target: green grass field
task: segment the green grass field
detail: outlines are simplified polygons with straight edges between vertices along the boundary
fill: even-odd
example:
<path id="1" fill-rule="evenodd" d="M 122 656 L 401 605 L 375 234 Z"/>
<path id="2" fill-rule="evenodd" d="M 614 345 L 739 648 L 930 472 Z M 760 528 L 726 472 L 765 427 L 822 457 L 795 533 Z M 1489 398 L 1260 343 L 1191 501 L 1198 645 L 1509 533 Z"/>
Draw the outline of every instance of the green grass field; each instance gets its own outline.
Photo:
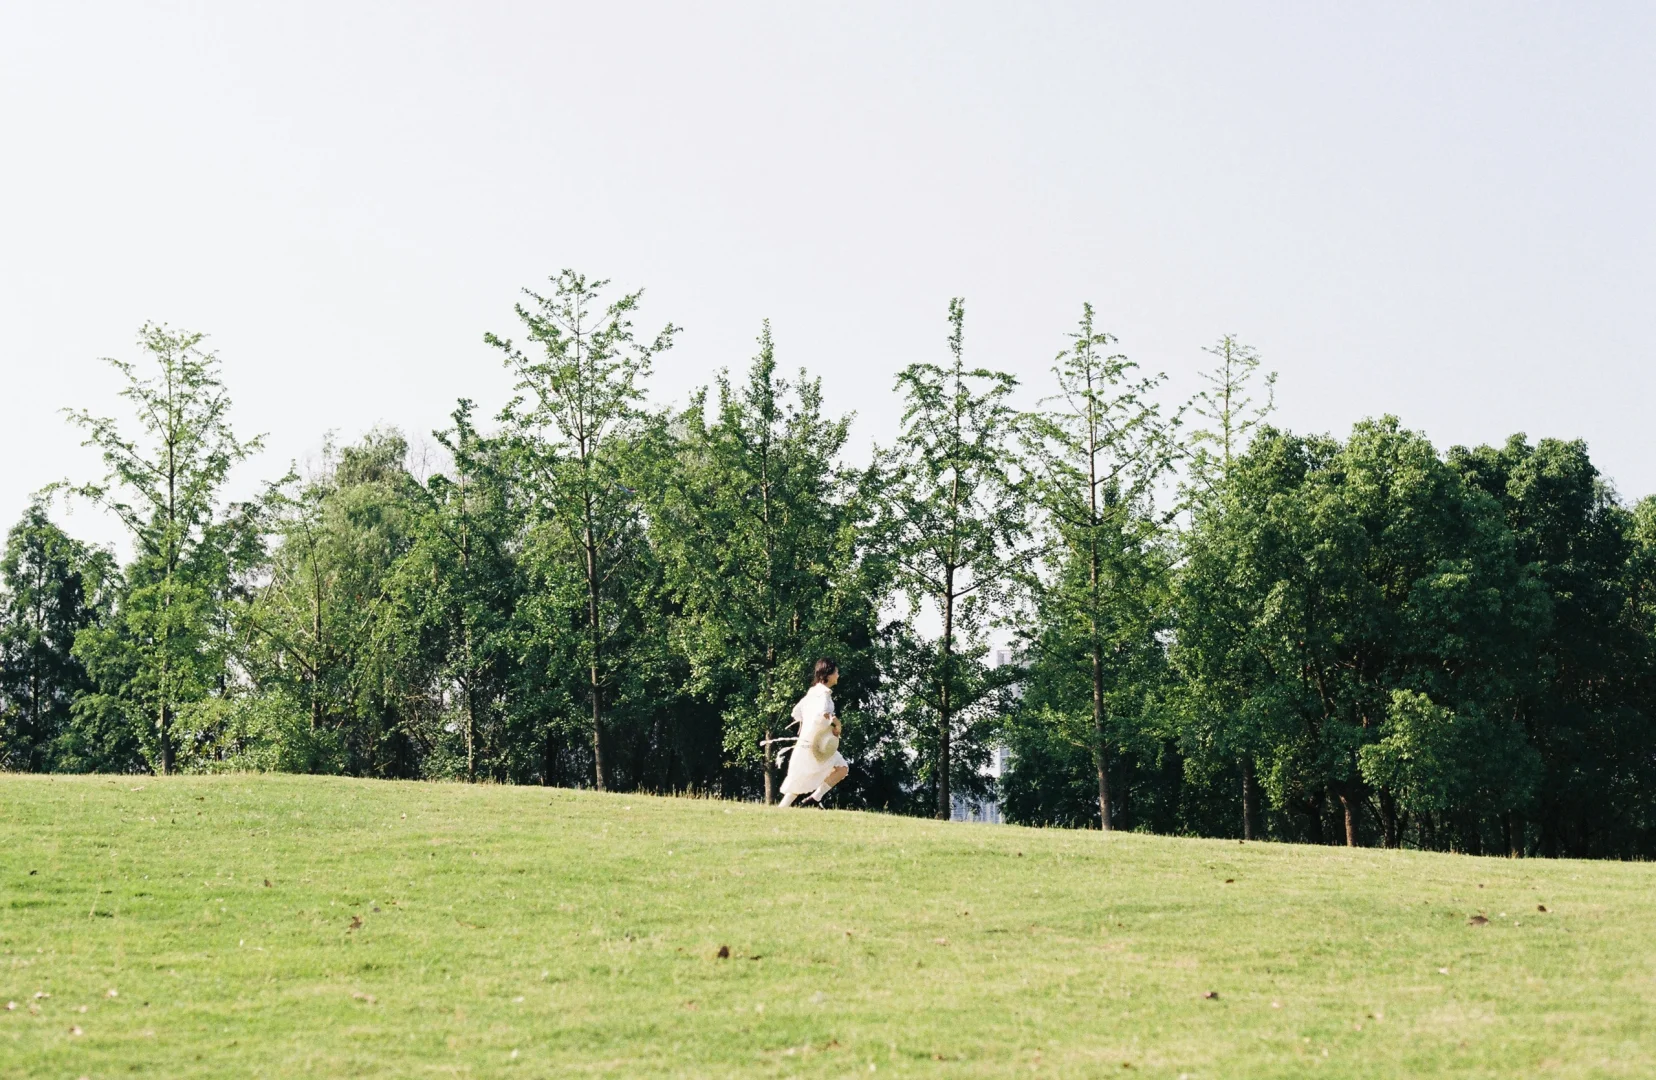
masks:
<path id="1" fill-rule="evenodd" d="M 1649 865 L 1497 859 L 947 824 L 874 815 L 552 790 L 290 777 L 2 777 L 0 794 L 0 1074 L 7 1077 L 242 1076 L 799 1076 L 1506 1077 L 1656 1077 L 1656 870 Z"/>

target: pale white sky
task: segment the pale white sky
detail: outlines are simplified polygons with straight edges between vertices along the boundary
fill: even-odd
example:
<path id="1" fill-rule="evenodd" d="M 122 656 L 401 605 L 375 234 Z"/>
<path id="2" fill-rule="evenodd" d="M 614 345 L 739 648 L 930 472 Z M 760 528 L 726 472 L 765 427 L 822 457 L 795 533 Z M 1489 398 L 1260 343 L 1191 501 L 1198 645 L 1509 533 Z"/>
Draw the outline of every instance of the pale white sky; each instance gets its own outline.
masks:
<path id="1" fill-rule="evenodd" d="M 899 413 L 891 376 L 911 359 L 943 357 L 947 298 L 966 296 L 970 358 L 1023 376 L 1033 398 L 1085 299 L 1133 357 L 1191 390 L 1204 345 L 1233 330 L 1281 372 L 1280 420 L 1295 429 L 1344 432 L 1355 419 L 1391 410 L 1444 446 L 1527 433 L 1582 438 L 1627 497 L 1656 492 L 1650 321 L 1656 278 L 1656 8 L 1648 4 L 684 4 L 332 3 L 4 4 L 0 24 L 0 528 L 49 480 L 97 472 L 57 410 L 117 407 L 101 355 L 133 356 L 133 334 L 146 318 L 209 332 L 224 361 L 243 433 L 269 432 L 269 451 L 239 478 L 244 491 L 316 450 L 329 429 L 350 440 L 377 422 L 421 433 L 441 424 L 460 394 L 495 410 L 507 384 L 482 332 L 511 332 L 515 291 L 567 265 L 647 288 L 644 328 L 672 319 L 686 331 L 660 367 L 654 396 L 674 402 L 721 367 L 745 365 L 761 318 L 772 318 L 782 361 L 821 373 L 832 408 L 858 412 L 858 440 L 888 439 Z M 84 537 L 109 540 L 114 530 L 82 511 L 66 523 Z"/>

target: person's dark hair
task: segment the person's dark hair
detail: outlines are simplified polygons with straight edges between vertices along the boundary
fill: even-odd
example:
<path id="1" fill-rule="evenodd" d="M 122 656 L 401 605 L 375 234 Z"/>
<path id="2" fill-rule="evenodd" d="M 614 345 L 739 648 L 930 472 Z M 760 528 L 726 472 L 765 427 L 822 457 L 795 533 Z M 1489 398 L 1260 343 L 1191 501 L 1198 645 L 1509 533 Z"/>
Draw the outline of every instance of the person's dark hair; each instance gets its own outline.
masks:
<path id="1" fill-rule="evenodd" d="M 839 670 L 833 659 L 823 658 L 816 661 L 814 668 L 813 684 L 824 683 Z"/>

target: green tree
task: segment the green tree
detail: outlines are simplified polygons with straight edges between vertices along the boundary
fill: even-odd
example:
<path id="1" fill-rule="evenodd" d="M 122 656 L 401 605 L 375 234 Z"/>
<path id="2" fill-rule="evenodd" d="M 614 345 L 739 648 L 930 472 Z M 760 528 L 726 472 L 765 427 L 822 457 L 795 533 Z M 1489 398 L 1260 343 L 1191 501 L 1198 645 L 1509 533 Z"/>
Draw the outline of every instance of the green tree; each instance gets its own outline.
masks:
<path id="1" fill-rule="evenodd" d="M 303 712 L 303 728 L 292 719 L 260 728 L 285 744 L 268 748 L 267 758 L 291 769 L 389 777 L 419 776 L 420 765 L 402 707 L 415 691 L 398 683 L 389 660 L 399 653 L 380 636 L 387 626 L 388 585 L 395 565 L 408 549 L 421 501 L 406 467 L 407 443 L 398 432 L 375 430 L 354 446 L 325 446 L 321 468 L 293 493 L 278 499 L 269 526 L 275 543 L 267 565 L 267 580 L 239 611 L 243 644 L 237 657 L 261 694 L 271 700 L 265 714 L 274 717 L 289 704 Z M 232 753 L 247 754 L 252 747 L 235 746 Z"/>
<path id="2" fill-rule="evenodd" d="M 1533 814 L 1539 848 L 1549 854 L 1638 855 L 1652 823 L 1650 791 L 1656 790 L 1656 722 L 1650 707 L 1651 638 L 1638 616 L 1636 598 L 1641 586 L 1637 523 L 1593 465 L 1583 442 L 1543 439 L 1534 444 L 1517 434 L 1500 447 L 1456 448 L 1448 457 L 1470 485 L 1487 493 L 1500 507 L 1513 534 L 1518 560 L 1527 566 L 1549 596 L 1553 622 L 1536 655 L 1536 679 L 1507 707 L 1520 716 L 1543 762 Z M 1506 847 L 1521 850 L 1526 824 L 1517 814 L 1506 824 Z"/>
<path id="3" fill-rule="evenodd" d="M 36 500 L 10 530 L 0 565 L 0 767 L 22 771 L 48 771 L 54 767 L 59 749 L 56 743 L 70 726 L 72 705 L 91 685 L 84 667 L 73 651 L 76 634 L 108 617 L 111 591 L 117 577 L 112 555 L 70 538 L 49 519 L 45 506 Z"/>
<path id="4" fill-rule="evenodd" d="M 1032 472 L 1029 491 L 1040 510 L 1047 572 L 1037 588 L 1039 627 L 1034 636 L 1037 657 L 1065 672 L 1079 659 L 1086 673 L 1086 693 L 1045 703 L 1038 712 L 1055 733 L 1091 751 L 1101 829 L 1112 829 L 1109 769 L 1112 744 L 1134 736 L 1121 729 L 1143 716 L 1145 675 L 1162 668 L 1158 632 L 1167 628 L 1166 585 L 1171 553 L 1154 507 L 1156 487 L 1174 458 L 1173 427 L 1151 396 L 1163 377 L 1138 377 L 1135 364 L 1113 348 L 1116 339 L 1095 327 L 1093 307 L 1086 303 L 1070 346 L 1058 354 L 1053 369 L 1059 392 L 1024 421 L 1026 454 Z M 1112 702 L 1132 709 L 1128 717 L 1112 712 Z"/>
<path id="5" fill-rule="evenodd" d="M 986 730 L 982 724 L 959 727 L 995 682 L 978 671 L 988 647 L 981 637 L 992 621 L 995 606 L 1013 587 L 1017 544 L 1026 531 L 1026 502 L 1020 493 L 1014 442 L 1018 416 L 1010 401 L 1017 382 L 1010 374 L 964 365 L 964 302 L 956 297 L 949 304 L 949 364 L 911 363 L 896 380 L 906 404 L 895 445 L 879 454 L 880 486 L 879 540 L 897 587 L 907 600 L 911 617 L 927 610 L 941 621 L 939 634 L 920 661 L 922 670 L 909 681 L 917 695 L 910 708 L 916 741 L 927 760 L 939 819 L 950 818 L 952 785 L 971 782 Z M 956 735 L 971 736 L 963 747 L 955 747 Z"/>
<path id="6" fill-rule="evenodd" d="M 869 643 L 876 613 L 859 575 L 856 480 L 835 464 L 848 438 L 848 421 L 823 416 L 820 382 L 802 374 L 794 385 L 779 377 L 769 322 L 765 322 L 745 385 L 738 388 L 721 372 L 716 404 L 700 391 L 676 423 L 677 439 L 655 484 L 653 534 L 668 566 L 669 582 L 684 612 L 680 632 L 698 691 L 712 693 L 721 703 L 724 749 L 739 767 L 762 765 L 763 799 L 774 802 L 773 737 L 801 690 L 813 655 L 835 655 L 844 668 L 842 700 L 853 688 L 858 665 L 847 663 L 851 651 Z"/>
<path id="7" fill-rule="evenodd" d="M 604 696 L 618 666 L 605 650 L 620 599 L 612 588 L 619 546 L 637 525 L 639 511 L 633 492 L 622 480 L 626 451 L 642 422 L 643 385 L 655 356 L 670 347 L 677 329 L 669 324 L 645 345 L 636 340 L 631 322 L 642 292 L 628 293 L 605 305 L 602 298 L 607 283 L 565 269 L 554 278 L 550 297 L 524 290 L 529 302 L 514 306 L 532 352 L 491 333 L 485 341 L 501 350 L 516 381 L 517 397 L 502 415 L 516 439 L 528 509 L 566 535 L 584 584 L 585 630 L 582 660 L 587 673 L 594 786 L 605 789 Z"/>
<path id="8" fill-rule="evenodd" d="M 1239 716 L 1271 765 L 1268 786 L 1277 808 L 1305 814 L 1311 837 L 1320 839 L 1324 809 L 1336 805 L 1347 844 L 1356 844 L 1371 797 L 1383 842 L 1396 845 L 1405 825 L 1397 771 L 1384 769 L 1385 752 L 1366 749 L 1389 738 L 1400 753 L 1432 726 L 1460 718 L 1482 725 L 1480 752 L 1487 758 L 1476 804 L 1457 802 L 1453 821 L 1415 813 L 1416 832 L 1430 842 L 1452 837 L 1479 851 L 1483 825 L 1525 803 L 1534 781 L 1534 755 L 1504 704 L 1517 693 L 1549 616 L 1546 598 L 1514 556 L 1512 538 L 1492 500 L 1464 483 L 1423 438 L 1388 418 L 1358 425 L 1346 445 L 1264 430 L 1235 465 L 1220 504 L 1196 519 L 1180 584 L 1178 654 L 1197 694 L 1237 695 L 1235 712 L 1203 712 L 1219 722 L 1187 726 L 1183 740 L 1194 757 L 1228 752 L 1227 719 Z M 1453 781 L 1448 771 L 1415 770 L 1409 784 Z M 1433 708 L 1395 694 L 1423 695 Z"/>
<path id="9" fill-rule="evenodd" d="M 397 683 L 414 688 L 425 686 L 428 748 L 437 751 L 437 772 L 476 779 L 483 764 L 494 778 L 504 779 L 500 757 L 511 750 L 499 737 L 511 664 L 511 630 L 519 591 L 512 550 L 521 526 L 503 443 L 479 434 L 472 420 L 472 403 L 462 400 L 452 415 L 453 428 L 436 433 L 453 466 L 411 486 L 409 547 L 393 567 L 386 586 L 389 599 L 381 629 L 401 672 Z"/>
<path id="10" fill-rule="evenodd" d="M 1259 376 L 1262 361 L 1256 350 L 1228 334 L 1205 350 L 1218 360 L 1214 367 L 1200 373 L 1206 386 L 1195 395 L 1188 407 L 1195 420 L 1185 439 L 1184 451 L 1188 462 L 1186 504 L 1194 515 L 1211 507 L 1230 476 L 1235 458 L 1244 452 L 1253 435 L 1275 409 L 1275 371 Z M 1240 767 L 1242 837 L 1253 840 L 1259 816 L 1256 757 L 1260 749 L 1257 727 L 1235 713 L 1222 724 L 1229 734 L 1227 752 L 1235 754 Z M 1219 692 L 1188 699 L 1206 709 L 1227 709 L 1227 696 L 1220 687 Z"/>
<path id="11" fill-rule="evenodd" d="M 230 400 L 222 382 L 218 357 L 200 347 L 205 335 L 146 324 L 138 338 L 149 362 L 148 373 L 136 363 L 108 360 L 126 383 L 120 393 L 132 406 L 137 430 L 83 411 L 69 411 L 70 420 L 86 432 L 85 444 L 99 449 L 107 472 L 101 481 L 72 489 L 114 513 L 133 537 L 137 559 L 128 570 L 117 623 L 78 642 L 77 651 L 113 706 L 144 730 L 143 742 L 152 764 L 165 774 L 174 770 L 177 751 L 175 726 L 182 708 L 224 688 L 225 605 L 239 572 L 257 557 L 257 511 L 252 505 L 221 508 L 222 491 L 231 469 L 261 447 L 260 439 L 238 440 L 229 423 Z"/>
<path id="12" fill-rule="evenodd" d="M 1199 424 L 1190 429 L 1185 444 L 1196 499 L 1226 480 L 1234 458 L 1243 452 L 1254 433 L 1275 409 L 1276 372 L 1269 372 L 1260 379 L 1258 371 L 1262 363 L 1257 351 L 1227 333 L 1214 346 L 1203 349 L 1219 360 L 1213 368 L 1199 373 L 1207 386 L 1193 397 L 1189 407 Z"/>

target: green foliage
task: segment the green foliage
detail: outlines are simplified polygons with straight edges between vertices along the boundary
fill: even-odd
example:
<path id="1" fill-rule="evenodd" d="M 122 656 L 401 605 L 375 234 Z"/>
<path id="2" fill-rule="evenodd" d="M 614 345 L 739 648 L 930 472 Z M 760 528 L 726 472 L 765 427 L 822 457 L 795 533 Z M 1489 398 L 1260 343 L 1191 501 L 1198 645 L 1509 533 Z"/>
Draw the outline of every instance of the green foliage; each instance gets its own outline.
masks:
<path id="1" fill-rule="evenodd" d="M 673 633 L 690 666 L 690 689 L 719 703 L 725 759 L 736 768 L 760 771 L 765 802 L 773 801 L 776 739 L 782 739 L 790 708 L 808 683 L 812 661 L 832 655 L 845 670 L 837 697 L 852 726 L 860 690 L 866 689 L 868 666 L 862 655 L 872 642 L 877 603 L 867 581 L 859 529 L 863 498 L 858 479 L 837 465 L 848 436 L 849 420 L 824 417 L 820 382 L 802 374 L 795 384 L 778 377 L 770 325 L 765 323 L 745 385 L 737 387 L 721 372 L 715 403 L 702 390 L 670 427 L 651 482 L 652 535 L 664 561 L 668 587 L 681 611 Z"/>
<path id="2" fill-rule="evenodd" d="M 486 341 L 501 351 L 516 381 L 517 397 L 502 415 L 511 433 L 527 510 L 548 527 L 551 549 L 575 564 L 585 584 L 584 615 L 577 652 L 587 670 L 594 786 L 606 788 L 604 749 L 606 699 L 618 695 L 624 674 L 616 627 L 633 623 L 635 598 L 623 586 L 631 575 L 616 575 L 635 548 L 642 521 L 635 490 L 625 483 L 629 441 L 641 431 L 643 386 L 654 357 L 670 347 L 677 329 L 669 324 L 647 345 L 636 341 L 631 322 L 642 292 L 627 293 L 605 305 L 602 298 L 608 282 L 591 280 L 569 269 L 554 278 L 550 297 L 524 290 L 531 303 L 514 307 L 533 352 L 525 352 L 508 339 L 488 333 Z M 565 622 L 555 617 L 538 625 L 549 635 L 567 634 Z"/>
<path id="3" fill-rule="evenodd" d="M 976 773 L 992 728 L 978 716 L 995 681 L 983 670 L 984 636 L 1016 581 L 1017 548 L 1027 526 L 1013 444 L 1019 418 L 1010 401 L 1017 381 L 1008 373 L 964 366 L 964 302 L 959 297 L 949 302 L 949 364 L 912 363 L 897 376 L 897 388 L 906 403 L 895 444 L 879 455 L 877 542 L 911 620 L 926 612 L 941 623 L 934 647 L 910 652 L 906 659 L 916 667 L 907 681 L 916 691 L 903 712 L 911 739 L 925 745 L 921 778 L 933 790 L 937 817 L 950 817 L 952 785 Z"/>
<path id="4" fill-rule="evenodd" d="M 1633 854 L 1656 823 L 1656 733 L 1651 624 L 1639 601 L 1652 582 L 1647 533 L 1641 533 L 1638 512 L 1625 510 L 1591 463 L 1584 443 L 1544 439 L 1532 445 L 1520 434 L 1500 448 L 1453 449 L 1448 458 L 1470 485 L 1487 493 L 1500 506 L 1512 535 L 1516 554 L 1547 595 L 1552 618 L 1549 632 L 1538 642 L 1531 679 L 1512 703 L 1543 769 L 1531 810 L 1540 849 L 1550 854 Z"/>
<path id="5" fill-rule="evenodd" d="M 71 489 L 113 513 L 130 531 L 138 557 L 126 571 L 116 618 L 77 640 L 76 654 L 97 685 L 99 726 L 119 716 L 129 725 L 148 762 L 163 773 L 171 771 L 181 746 L 196 734 L 176 727 L 181 709 L 225 689 L 226 606 L 238 586 L 238 575 L 257 563 L 261 553 L 260 507 L 252 504 L 221 508 L 221 493 L 231 468 L 260 448 L 259 440 L 239 441 L 228 423 L 230 400 L 221 380 L 217 356 L 200 348 L 204 335 L 149 324 L 140 331 L 139 343 L 152 367 L 109 359 L 125 383 L 120 393 L 131 405 L 135 425 L 71 410 L 69 419 L 86 432 L 86 445 L 98 448 L 107 471 L 103 480 Z"/>
<path id="6" fill-rule="evenodd" d="M 1397 690 L 1411 690 L 1458 714 L 1478 714 L 1488 721 L 1489 754 L 1511 756 L 1515 768 L 1475 804 L 1462 806 L 1467 830 L 1519 807 L 1527 798 L 1521 732 L 1508 718 L 1548 619 L 1547 599 L 1515 557 L 1511 539 L 1492 500 L 1465 485 L 1422 438 L 1389 419 L 1359 424 L 1346 445 L 1264 431 L 1236 466 L 1219 508 L 1199 515 L 1190 540 L 1180 596 L 1179 653 L 1193 689 L 1184 742 L 1189 756 L 1255 754 L 1269 766 L 1267 786 L 1277 809 L 1306 815 L 1311 836 L 1319 834 L 1325 800 L 1339 801 L 1348 842 L 1356 842 L 1360 809 L 1372 796 L 1384 840 L 1394 844 L 1403 826 L 1394 790 L 1370 787 L 1358 767 L 1361 751 L 1379 738 Z M 1248 703 L 1234 724 L 1222 699 L 1234 696 Z"/>
<path id="7" fill-rule="evenodd" d="M 1017 762 L 1051 761 L 1031 744 L 1052 739 L 1089 752 L 1099 826 L 1108 831 L 1115 824 L 1109 778 L 1113 753 L 1124 748 L 1153 753 L 1159 744 L 1154 717 L 1165 684 L 1165 653 L 1160 637 L 1171 623 L 1167 597 L 1172 561 L 1170 538 L 1155 510 L 1156 489 L 1174 458 L 1173 428 L 1152 396 L 1162 377 L 1140 378 L 1127 356 L 1110 352 L 1116 339 L 1095 328 L 1093 308 L 1087 304 L 1068 348 L 1058 355 L 1053 371 L 1060 392 L 1023 420 L 1030 503 L 1039 513 L 1042 567 L 1029 581 L 1036 604 L 1029 639 L 1031 687 L 1011 741 Z"/>
<path id="8" fill-rule="evenodd" d="M 72 711 L 77 700 L 92 688 L 83 663 L 72 653 L 77 635 L 107 618 L 118 575 L 111 555 L 70 538 L 48 518 L 45 505 L 35 501 L 8 534 L 4 555 L 0 557 L 0 768 L 24 771 L 46 771 L 56 766 L 63 750 L 58 741 L 73 737 Z"/>
<path id="9" fill-rule="evenodd" d="M 422 675 L 394 662 L 404 654 L 391 611 L 393 572 L 410 549 L 419 511 L 418 484 L 406 470 L 407 442 L 395 431 L 373 431 L 356 445 L 338 448 L 329 442 L 318 473 L 275 503 L 270 521 L 272 544 L 265 583 L 237 610 L 238 664 L 249 674 L 256 694 L 281 700 L 283 718 L 294 708 L 306 714 L 306 731 L 267 725 L 277 739 L 289 733 L 301 743 L 290 760 L 309 760 L 313 744 L 338 748 L 338 769 L 358 775 L 401 778 L 420 774 L 414 748 Z"/>
<path id="10" fill-rule="evenodd" d="M 1185 444 L 1197 498 L 1227 479 L 1233 460 L 1245 450 L 1253 435 L 1274 410 L 1276 373 L 1271 371 L 1255 382 L 1262 360 L 1255 349 L 1240 342 L 1235 335 L 1224 335 L 1215 346 L 1204 349 L 1219 360 L 1213 369 L 1199 373 L 1206 386 L 1191 400 L 1189 408 L 1198 425 L 1189 432 Z M 1255 395 L 1264 394 L 1263 402 Z"/>
<path id="11" fill-rule="evenodd" d="M 341 729 L 314 726 L 306 710 L 280 690 L 226 698 L 207 698 L 190 705 L 180 719 L 191 729 L 202 733 L 193 755 L 183 763 L 183 771 L 199 773 L 271 772 L 342 773 L 349 758 Z"/>
<path id="12" fill-rule="evenodd" d="M 116 363 L 131 421 L 70 414 L 104 458 L 104 478 L 75 488 L 125 523 L 134 545 L 126 565 L 63 534 L 37 505 L 12 529 L 0 568 L 0 767 L 60 771 L 303 771 L 771 797 L 767 756 L 816 656 L 839 660 L 843 749 L 854 769 L 832 797 L 841 805 L 948 816 L 956 795 L 999 799 L 1011 820 L 1044 824 L 1525 854 L 1651 857 L 1656 846 L 1656 499 L 1624 505 L 1578 442 L 1524 439 L 1443 454 L 1392 417 L 1359 423 L 1344 440 L 1268 428 L 1276 377 L 1234 336 L 1220 339 L 1202 391 L 1181 409 L 1161 402 L 1162 377 L 1142 375 L 1087 307 L 1053 365 L 1054 393 L 1020 412 L 1012 376 L 965 363 L 963 302 L 950 302 L 947 363 L 913 363 L 897 376 L 902 428 L 866 469 L 849 469 L 850 418 L 829 416 L 816 377 L 781 378 L 768 322 L 744 379 L 723 374 L 678 410 L 648 404 L 650 368 L 677 330 L 635 337 L 639 297 L 567 270 L 516 307 L 522 343 L 487 334 L 514 378 L 515 396 L 492 422 L 462 398 L 428 463 L 395 431 L 374 431 L 239 505 L 223 497 L 231 470 L 259 446 L 233 434 L 219 364 L 198 335 L 145 326 L 140 364 Z M 1014 641 L 1010 663 L 990 663 L 995 634 Z"/>

